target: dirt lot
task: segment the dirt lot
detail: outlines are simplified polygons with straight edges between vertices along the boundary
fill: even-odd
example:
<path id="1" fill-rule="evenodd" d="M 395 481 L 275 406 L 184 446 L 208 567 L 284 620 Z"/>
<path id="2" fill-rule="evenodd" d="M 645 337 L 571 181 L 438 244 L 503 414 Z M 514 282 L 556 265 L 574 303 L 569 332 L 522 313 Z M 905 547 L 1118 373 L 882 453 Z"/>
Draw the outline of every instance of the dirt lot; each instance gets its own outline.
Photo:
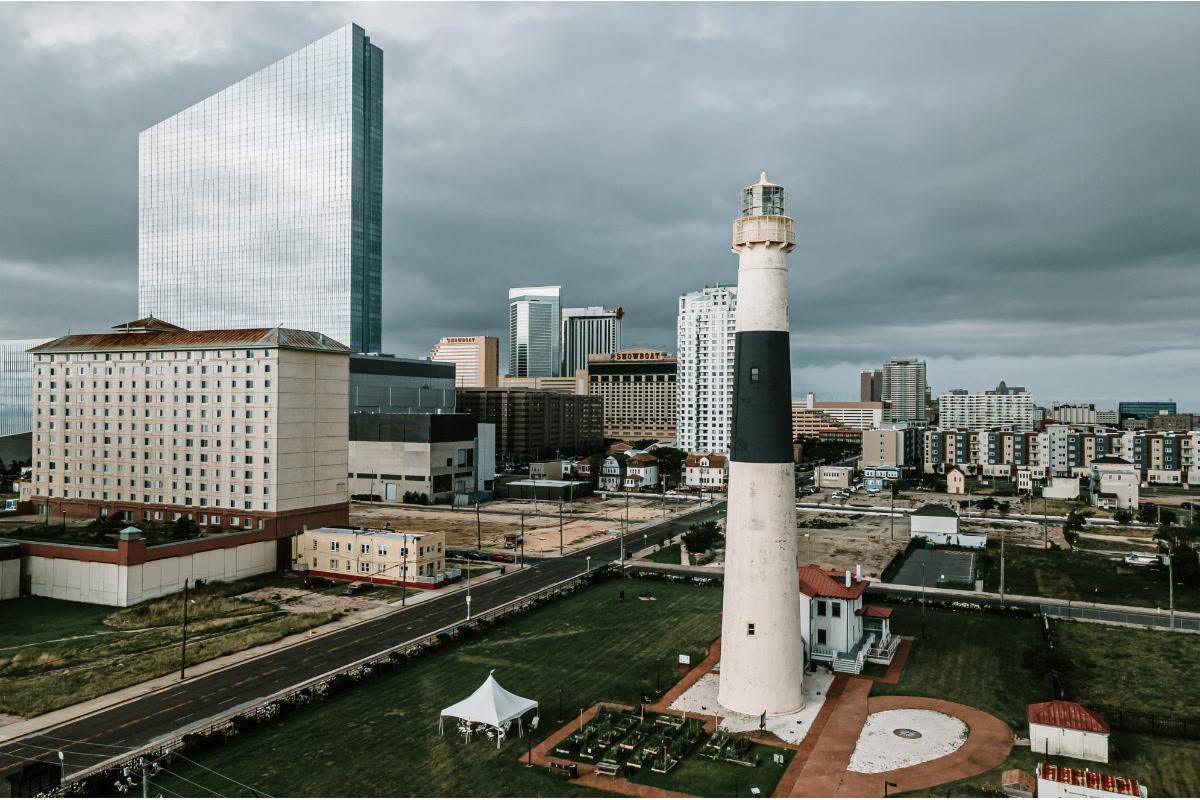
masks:
<path id="1" fill-rule="evenodd" d="M 907 519 L 896 518 L 894 542 L 891 537 L 889 518 L 885 516 L 859 516 L 802 510 L 797 513 L 799 554 L 802 563 L 814 563 L 826 569 L 853 569 L 861 563 L 864 575 L 878 576 L 894 555 L 902 551 L 907 543 L 909 532 Z"/>
<path id="2" fill-rule="evenodd" d="M 557 553 L 559 546 L 559 508 L 556 503 L 504 500 L 482 504 L 479 515 L 479 530 L 484 550 L 504 550 L 504 534 L 520 533 L 524 511 L 525 552 L 533 555 Z M 354 502 L 351 507 L 351 525 L 378 528 L 389 522 L 397 530 L 446 532 L 448 547 L 475 548 L 478 543 L 475 508 L 455 509 L 448 506 L 412 506 Z M 625 519 L 626 503 L 624 497 L 604 500 L 592 497 L 564 504 L 562 544 L 568 550 L 596 541 L 609 529 L 619 529 Z M 661 518 L 663 511 L 658 501 L 630 499 L 627 516 L 631 527 L 648 520 Z M 694 508 L 694 503 L 667 505 L 667 515 L 676 514 Z"/>

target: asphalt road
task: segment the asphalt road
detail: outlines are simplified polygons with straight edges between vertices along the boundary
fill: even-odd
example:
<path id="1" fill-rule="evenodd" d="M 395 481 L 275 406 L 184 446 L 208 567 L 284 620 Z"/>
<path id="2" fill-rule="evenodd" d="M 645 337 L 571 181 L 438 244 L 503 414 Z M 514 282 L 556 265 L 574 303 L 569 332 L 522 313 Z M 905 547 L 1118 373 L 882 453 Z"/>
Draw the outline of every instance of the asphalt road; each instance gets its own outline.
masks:
<path id="1" fill-rule="evenodd" d="M 104 709 L 51 729 L 16 740 L 0 742 L 0 776 L 31 760 L 58 760 L 58 750 L 65 750 L 68 776 L 120 753 L 115 747 L 140 748 L 181 729 L 374 654 L 390 646 L 434 632 L 466 618 L 465 592 L 459 590 L 406 609 L 159 690 L 124 704 Z M 593 570 L 620 557 L 615 538 L 562 557 L 532 560 L 527 568 L 471 588 L 473 616 L 585 572 L 589 555 Z M 624 541 L 633 549 L 641 546 L 643 535 L 676 534 L 694 522 L 717 517 L 725 509 L 723 501 L 627 534 Z M 64 741 L 85 742 L 89 745 L 69 744 Z"/>

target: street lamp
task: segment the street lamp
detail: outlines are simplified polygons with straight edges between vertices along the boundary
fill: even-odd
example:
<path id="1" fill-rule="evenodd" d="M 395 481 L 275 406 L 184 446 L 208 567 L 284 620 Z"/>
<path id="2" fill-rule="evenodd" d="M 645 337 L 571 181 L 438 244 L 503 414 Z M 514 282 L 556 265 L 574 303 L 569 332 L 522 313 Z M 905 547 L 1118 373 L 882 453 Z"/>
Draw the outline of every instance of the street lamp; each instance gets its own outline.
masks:
<path id="1" fill-rule="evenodd" d="M 471 617 L 470 606 L 471 602 L 470 585 L 470 579 L 471 575 L 470 571 L 472 559 L 467 559 L 467 574 L 466 597 L 465 596 L 467 611 L 466 619 L 469 621 Z"/>
<path id="2" fill-rule="evenodd" d="M 806 541 L 806 547 L 808 559 L 807 560 L 809 564 L 813 564 L 812 557 L 812 547 L 811 534 L 807 532 L 803 535 Z"/>

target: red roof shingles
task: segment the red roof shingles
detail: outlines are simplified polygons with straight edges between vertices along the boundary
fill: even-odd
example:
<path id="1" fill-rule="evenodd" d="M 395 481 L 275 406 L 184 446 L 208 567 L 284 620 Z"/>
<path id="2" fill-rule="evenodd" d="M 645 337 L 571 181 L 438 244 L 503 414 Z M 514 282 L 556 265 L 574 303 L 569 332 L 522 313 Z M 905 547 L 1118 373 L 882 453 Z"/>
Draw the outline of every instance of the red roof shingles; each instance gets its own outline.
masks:
<path id="1" fill-rule="evenodd" d="M 1028 704 L 1027 709 L 1027 719 L 1030 724 L 1038 724 L 1104 734 L 1110 733 L 1110 728 L 1103 716 L 1096 712 L 1091 711 L 1076 702 L 1056 700 L 1047 702 Z"/>
<path id="2" fill-rule="evenodd" d="M 706 453 L 691 453 L 686 456 L 685 461 L 685 466 L 695 468 L 701 467 L 701 459 L 707 458 L 709 468 L 723 468 L 726 463 L 726 456 Z"/>
<path id="3" fill-rule="evenodd" d="M 1140 784 L 1136 780 L 1093 771 L 1043 763 L 1038 765 L 1038 774 L 1041 779 L 1064 784 L 1102 790 L 1114 794 L 1140 796 Z"/>
<path id="4" fill-rule="evenodd" d="M 826 597 L 838 599 L 856 599 L 860 597 L 870 583 L 865 580 L 851 577 L 850 586 L 846 586 L 845 575 L 836 571 L 826 571 L 814 565 L 807 565 L 800 568 L 799 573 L 800 591 L 808 597 Z"/>
<path id="5" fill-rule="evenodd" d="M 875 606 L 871 606 L 867 605 L 862 607 L 854 613 L 859 616 L 882 619 L 888 619 L 892 614 L 892 609 Z"/>

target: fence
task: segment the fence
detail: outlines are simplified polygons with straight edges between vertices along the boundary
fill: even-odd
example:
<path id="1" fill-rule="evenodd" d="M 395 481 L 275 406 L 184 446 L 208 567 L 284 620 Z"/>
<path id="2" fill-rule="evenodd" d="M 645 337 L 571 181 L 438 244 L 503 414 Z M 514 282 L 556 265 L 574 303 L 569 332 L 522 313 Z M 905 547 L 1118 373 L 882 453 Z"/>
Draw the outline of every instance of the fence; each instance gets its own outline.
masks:
<path id="1" fill-rule="evenodd" d="M 432 647 L 449 642 L 464 631 L 475 631 L 502 618 L 531 610 L 549 599 L 570 594 L 605 573 L 599 569 L 561 581 L 472 616 L 470 620 L 462 619 L 431 632 L 390 647 L 267 696 L 250 701 L 171 733 L 137 749 L 127 751 L 68 776 L 66 784 L 57 792 L 57 796 L 80 793 L 104 773 L 119 774 L 124 767 L 136 767 L 139 758 L 157 759 L 171 752 L 185 751 L 199 743 L 217 736 L 228 738 L 268 720 L 287 710 L 324 698 L 343 686 L 355 683 L 422 653 Z M 103 793 L 111 794 L 111 780 Z"/>
<path id="2" fill-rule="evenodd" d="M 1057 619 L 1064 619 L 1123 624 L 1168 629 L 1180 632 L 1200 633 L 1200 619 L 1194 616 L 1172 615 L 1166 611 L 1147 611 L 1143 612 L 1115 610 L 1070 604 L 1041 604 L 1041 610 L 1044 616 Z"/>
<path id="3" fill-rule="evenodd" d="M 1096 707 L 1096 711 L 1102 714 L 1113 730 L 1187 739 L 1200 739 L 1200 717 L 1181 717 L 1119 707 Z"/>

